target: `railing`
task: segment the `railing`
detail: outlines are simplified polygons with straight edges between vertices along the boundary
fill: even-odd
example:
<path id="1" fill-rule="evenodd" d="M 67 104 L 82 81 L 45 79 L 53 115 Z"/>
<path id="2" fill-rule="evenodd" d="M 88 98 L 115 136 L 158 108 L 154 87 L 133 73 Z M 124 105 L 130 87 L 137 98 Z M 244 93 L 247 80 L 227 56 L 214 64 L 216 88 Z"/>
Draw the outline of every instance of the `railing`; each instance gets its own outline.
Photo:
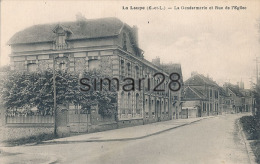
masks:
<path id="1" fill-rule="evenodd" d="M 41 115 L 31 115 L 33 116 L 28 115 L 26 116 L 22 115 L 22 116 L 17 115 L 15 116 L 7 116 L 6 119 L 6 123 L 9 124 L 50 124 L 54 123 L 54 117 L 50 115 L 43 116 Z"/>
<path id="2" fill-rule="evenodd" d="M 57 50 L 68 49 L 68 45 L 65 43 L 63 44 L 55 44 L 55 47 Z"/>

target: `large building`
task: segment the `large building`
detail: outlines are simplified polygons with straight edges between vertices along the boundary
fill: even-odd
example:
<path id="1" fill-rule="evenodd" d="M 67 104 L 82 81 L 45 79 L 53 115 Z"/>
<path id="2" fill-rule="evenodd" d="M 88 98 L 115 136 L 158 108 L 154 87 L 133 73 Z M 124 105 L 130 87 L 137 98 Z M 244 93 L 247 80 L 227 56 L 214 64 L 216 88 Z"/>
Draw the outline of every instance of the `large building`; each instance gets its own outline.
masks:
<path id="1" fill-rule="evenodd" d="M 72 72 L 80 72 L 98 69 L 104 74 L 113 76 L 119 79 L 123 79 L 127 77 L 131 77 L 135 79 L 146 78 L 150 78 L 151 89 L 160 84 L 160 89 L 164 89 L 164 92 L 156 92 L 149 90 L 146 81 L 144 89 L 130 92 L 126 92 L 121 89 L 118 93 L 117 119 L 110 122 L 117 122 L 117 126 L 121 127 L 142 124 L 175 118 L 176 113 L 172 109 L 175 104 L 172 95 L 168 87 L 169 82 L 169 74 L 161 68 L 144 59 L 143 52 L 139 47 L 138 40 L 138 30 L 136 26 L 131 27 L 116 18 L 107 18 L 90 20 L 81 18 L 74 22 L 68 22 L 48 24 L 38 25 L 33 26 L 16 33 L 10 40 L 8 44 L 11 46 L 12 53 L 10 55 L 12 69 L 19 71 L 29 71 L 44 70 L 48 68 L 52 68 L 54 62 L 55 69 L 59 69 Z M 71 118 L 76 108 L 72 105 L 68 105 L 68 112 L 69 118 Z M 165 76 L 164 80 L 160 75 L 153 77 L 156 72 L 162 72 Z M 74 119 L 69 119 L 67 123 L 63 124 L 65 128 Z M 91 124 L 95 124 L 93 121 Z"/>
<path id="2" fill-rule="evenodd" d="M 152 63 L 158 66 L 163 69 L 166 73 L 170 74 L 174 72 L 174 73 L 178 73 L 180 75 L 180 79 L 179 81 L 182 87 L 181 87 L 179 91 L 175 92 L 172 92 L 171 95 L 172 113 L 172 118 L 175 119 L 181 118 L 181 112 L 183 101 L 183 93 L 184 85 L 182 73 L 182 69 L 180 64 L 174 63 L 169 63 L 165 64 L 160 62 L 160 58 L 158 57 L 154 59 L 153 58 Z"/>

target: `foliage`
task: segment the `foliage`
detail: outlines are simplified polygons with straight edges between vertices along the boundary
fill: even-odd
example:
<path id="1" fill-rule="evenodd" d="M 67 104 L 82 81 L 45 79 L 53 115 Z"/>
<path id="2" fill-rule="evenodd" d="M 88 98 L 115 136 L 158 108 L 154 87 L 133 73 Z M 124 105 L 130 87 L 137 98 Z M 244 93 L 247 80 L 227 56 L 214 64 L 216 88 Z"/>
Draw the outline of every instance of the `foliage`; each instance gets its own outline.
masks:
<path id="1" fill-rule="evenodd" d="M 253 93 L 255 100 L 255 108 L 257 109 L 256 112 L 256 118 L 257 116 L 260 120 L 260 86 L 259 85 L 255 85 L 255 87 Z"/>
<path id="2" fill-rule="evenodd" d="M 256 162 L 259 164 L 260 164 L 260 140 L 257 140 L 250 143 L 250 144 L 254 153 L 254 154 L 256 158 Z"/>
<path id="3" fill-rule="evenodd" d="M 259 163 L 260 163 L 260 123 L 259 118 L 258 118 L 255 116 L 242 116 L 244 117 L 240 118 L 241 126 L 242 124 L 243 130 L 244 130 L 248 140 L 253 140 L 250 144 L 254 153 L 256 157 L 256 162 Z"/>
<path id="4" fill-rule="evenodd" d="M 54 97 L 53 96 L 53 74 L 52 70 L 47 70 L 45 71 L 28 73 L 30 72 L 19 72 L 9 71 L 1 84 L 0 91 L 0 95 L 3 101 L 4 106 L 10 111 L 15 110 L 22 109 L 29 109 L 33 107 L 37 107 L 41 111 L 45 113 L 52 114 L 53 112 Z M 79 77 L 80 75 L 76 73 L 70 73 L 63 71 L 56 71 L 56 98 L 57 104 L 63 104 L 72 103 L 75 105 L 80 105 L 84 110 L 89 110 L 91 105 L 98 104 L 99 108 L 99 113 L 103 116 L 110 116 L 115 113 L 116 101 L 117 94 L 116 94 L 115 90 L 109 91 L 108 88 L 108 82 L 104 81 L 104 91 L 96 91 L 93 89 L 89 90 L 91 91 L 83 92 L 80 90 Z M 86 72 L 81 76 L 91 79 L 97 79 L 104 78 L 106 77 L 98 72 Z M 99 82 L 96 83 L 99 85 Z"/>
<path id="5" fill-rule="evenodd" d="M 243 116 L 240 120 L 242 125 L 245 132 L 247 133 L 248 137 L 249 140 L 253 140 L 260 139 L 260 123 L 258 119 L 254 116 Z"/>

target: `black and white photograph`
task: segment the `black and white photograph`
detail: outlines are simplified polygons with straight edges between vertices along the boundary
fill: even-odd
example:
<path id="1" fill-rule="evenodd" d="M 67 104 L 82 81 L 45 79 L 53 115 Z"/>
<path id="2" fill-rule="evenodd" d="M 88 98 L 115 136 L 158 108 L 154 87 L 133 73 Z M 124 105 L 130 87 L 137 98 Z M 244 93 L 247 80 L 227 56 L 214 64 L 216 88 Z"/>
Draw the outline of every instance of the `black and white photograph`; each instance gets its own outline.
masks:
<path id="1" fill-rule="evenodd" d="M 83 0 L 19 0 L 0 0 L 0 7 L 0 135 L 0 164 L 154 164 L 260 164 L 260 0 L 164 0 L 136 1 L 124 0 L 99 0 L 95 1 Z"/>

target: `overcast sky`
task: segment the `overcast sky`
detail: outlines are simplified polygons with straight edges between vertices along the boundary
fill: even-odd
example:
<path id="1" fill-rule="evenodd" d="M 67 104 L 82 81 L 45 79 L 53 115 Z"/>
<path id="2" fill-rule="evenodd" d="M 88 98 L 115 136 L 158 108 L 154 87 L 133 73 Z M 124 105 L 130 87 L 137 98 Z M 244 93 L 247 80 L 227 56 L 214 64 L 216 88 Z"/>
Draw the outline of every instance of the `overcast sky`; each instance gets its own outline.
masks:
<path id="1" fill-rule="evenodd" d="M 260 56 L 259 35 L 257 31 L 257 20 L 260 19 L 260 1 L 255 0 L 229 2 L 225 1 L 184 1 L 166 1 L 162 2 L 156 1 L 147 2 L 143 1 L 126 2 L 116 1 L 100 1 L 96 2 L 88 1 L 68 1 L 25 1 L 21 2 L 17 1 L 1 1 L 1 65 L 9 64 L 9 58 L 8 56 L 11 52 L 9 47 L 6 43 L 15 33 L 33 25 L 47 23 L 67 21 L 74 21 L 76 14 L 80 12 L 88 19 L 92 19 L 106 17 L 116 17 L 120 19 L 131 26 L 137 25 L 139 29 L 139 40 L 140 48 L 145 51 L 145 58 L 149 60 L 159 56 L 163 63 L 171 62 L 176 63 L 181 63 L 183 72 L 184 79 L 189 78 L 192 71 L 196 71 L 200 73 L 211 77 L 220 84 L 226 81 L 229 81 L 235 84 L 242 79 L 249 88 L 250 77 L 255 76 L 255 64 L 253 60 L 256 56 Z M 180 10 L 174 10 L 174 6 L 183 6 L 187 7 L 192 6 L 204 6 L 208 7 L 215 6 L 225 7 L 234 5 L 247 7 L 247 10 Z M 146 10 L 140 11 L 126 10 L 122 10 L 122 6 L 159 6 L 172 7 L 172 10 L 158 11 L 150 11 Z"/>

